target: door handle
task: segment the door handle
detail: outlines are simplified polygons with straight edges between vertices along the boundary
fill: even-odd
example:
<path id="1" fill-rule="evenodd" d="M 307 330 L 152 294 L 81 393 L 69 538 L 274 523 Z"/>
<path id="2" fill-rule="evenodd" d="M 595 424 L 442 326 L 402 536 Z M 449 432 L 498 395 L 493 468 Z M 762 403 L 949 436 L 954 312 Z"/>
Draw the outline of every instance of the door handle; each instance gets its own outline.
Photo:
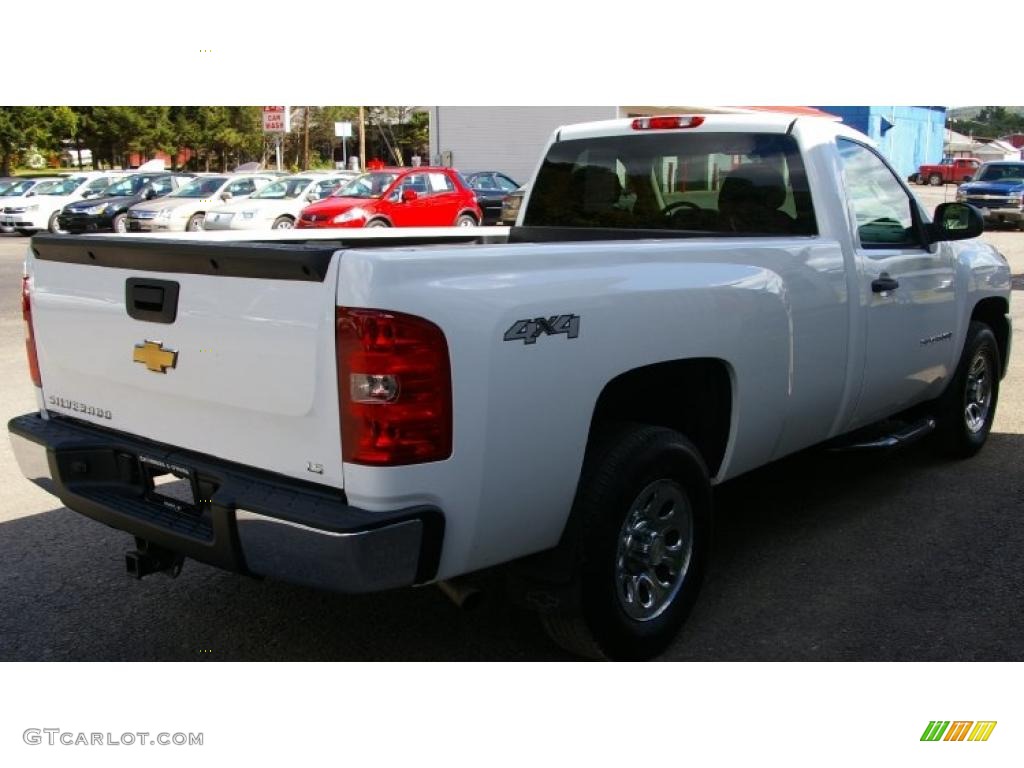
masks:
<path id="1" fill-rule="evenodd" d="M 888 272 L 883 272 L 878 278 L 872 281 L 871 286 L 873 292 L 878 293 L 883 293 L 895 290 L 899 287 L 899 281 L 889 276 Z"/>
<path id="2" fill-rule="evenodd" d="M 178 304 L 179 282 L 141 278 L 127 278 L 126 283 L 126 296 L 125 301 L 127 314 L 134 319 L 151 322 L 171 324 L 175 322 Z"/>

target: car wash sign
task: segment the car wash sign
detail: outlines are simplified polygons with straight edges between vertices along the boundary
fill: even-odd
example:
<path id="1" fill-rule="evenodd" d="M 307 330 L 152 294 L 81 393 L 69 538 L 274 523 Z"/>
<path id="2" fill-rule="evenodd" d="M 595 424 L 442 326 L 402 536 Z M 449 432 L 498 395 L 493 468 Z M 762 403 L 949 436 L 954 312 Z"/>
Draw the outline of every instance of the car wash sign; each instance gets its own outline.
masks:
<path id="1" fill-rule="evenodd" d="M 290 108 L 286 106 L 264 106 L 262 109 L 262 119 L 263 131 L 269 133 L 286 133 L 290 131 Z"/>

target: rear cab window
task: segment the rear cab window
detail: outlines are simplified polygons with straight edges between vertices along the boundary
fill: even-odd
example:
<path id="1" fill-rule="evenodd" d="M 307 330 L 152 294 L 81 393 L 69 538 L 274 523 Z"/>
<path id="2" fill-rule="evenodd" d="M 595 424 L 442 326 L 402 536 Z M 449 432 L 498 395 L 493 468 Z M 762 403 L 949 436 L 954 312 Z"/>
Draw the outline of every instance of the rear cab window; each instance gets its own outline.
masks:
<path id="1" fill-rule="evenodd" d="M 745 236 L 815 235 L 817 230 L 806 174 L 795 138 L 790 135 L 716 132 L 694 133 L 667 133 L 635 134 L 567 140 L 553 144 L 538 173 L 525 215 L 525 226 L 671 230 L 685 233 Z"/>

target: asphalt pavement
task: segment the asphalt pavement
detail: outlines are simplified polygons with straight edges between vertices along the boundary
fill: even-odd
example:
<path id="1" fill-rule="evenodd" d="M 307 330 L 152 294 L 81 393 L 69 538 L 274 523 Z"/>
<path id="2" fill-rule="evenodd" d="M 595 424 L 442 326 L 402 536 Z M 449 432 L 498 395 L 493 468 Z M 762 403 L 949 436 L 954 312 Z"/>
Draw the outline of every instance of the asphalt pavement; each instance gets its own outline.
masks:
<path id="1" fill-rule="evenodd" d="M 1024 370 L 1019 341 L 1002 388 L 995 428 L 983 453 L 963 463 L 937 459 L 925 443 L 895 454 L 862 457 L 811 451 L 763 469 L 717 489 L 717 520 L 712 569 L 694 613 L 665 658 L 676 660 L 1023 660 L 1024 642 L 1020 618 L 1024 594 Z M 123 558 L 131 537 L 73 513 L 19 476 L 7 440 L 0 435 L 0 660 L 174 660 L 567 659 L 549 642 L 533 616 L 516 608 L 504 595 L 500 570 L 479 575 L 486 596 L 477 611 L 460 611 L 433 587 L 362 596 L 341 596 L 230 574 L 189 560 L 178 580 L 158 575 L 137 582 L 125 576 Z M 4 421 L 35 408 L 25 360 L 19 298 L 21 263 L 28 239 L 0 234 L 0 417 Z M 984 235 L 1010 258 L 1014 273 L 1024 275 L 1024 232 L 995 232 Z M 1012 309 L 1017 329 L 1024 328 L 1023 283 L 1019 280 Z M 949 190 L 918 190 L 930 207 L 953 193 Z"/>

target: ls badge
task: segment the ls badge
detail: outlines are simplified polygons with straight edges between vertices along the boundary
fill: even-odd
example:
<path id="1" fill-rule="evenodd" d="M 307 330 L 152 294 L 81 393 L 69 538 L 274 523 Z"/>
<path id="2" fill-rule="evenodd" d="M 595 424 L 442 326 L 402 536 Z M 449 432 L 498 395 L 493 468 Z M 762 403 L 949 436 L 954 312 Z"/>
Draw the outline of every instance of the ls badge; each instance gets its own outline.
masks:
<path id="1" fill-rule="evenodd" d="M 164 349 L 162 342 L 146 340 L 141 344 L 134 345 L 133 362 L 144 364 L 149 371 L 162 373 L 166 373 L 168 368 L 175 368 L 178 354 L 176 350 Z"/>

